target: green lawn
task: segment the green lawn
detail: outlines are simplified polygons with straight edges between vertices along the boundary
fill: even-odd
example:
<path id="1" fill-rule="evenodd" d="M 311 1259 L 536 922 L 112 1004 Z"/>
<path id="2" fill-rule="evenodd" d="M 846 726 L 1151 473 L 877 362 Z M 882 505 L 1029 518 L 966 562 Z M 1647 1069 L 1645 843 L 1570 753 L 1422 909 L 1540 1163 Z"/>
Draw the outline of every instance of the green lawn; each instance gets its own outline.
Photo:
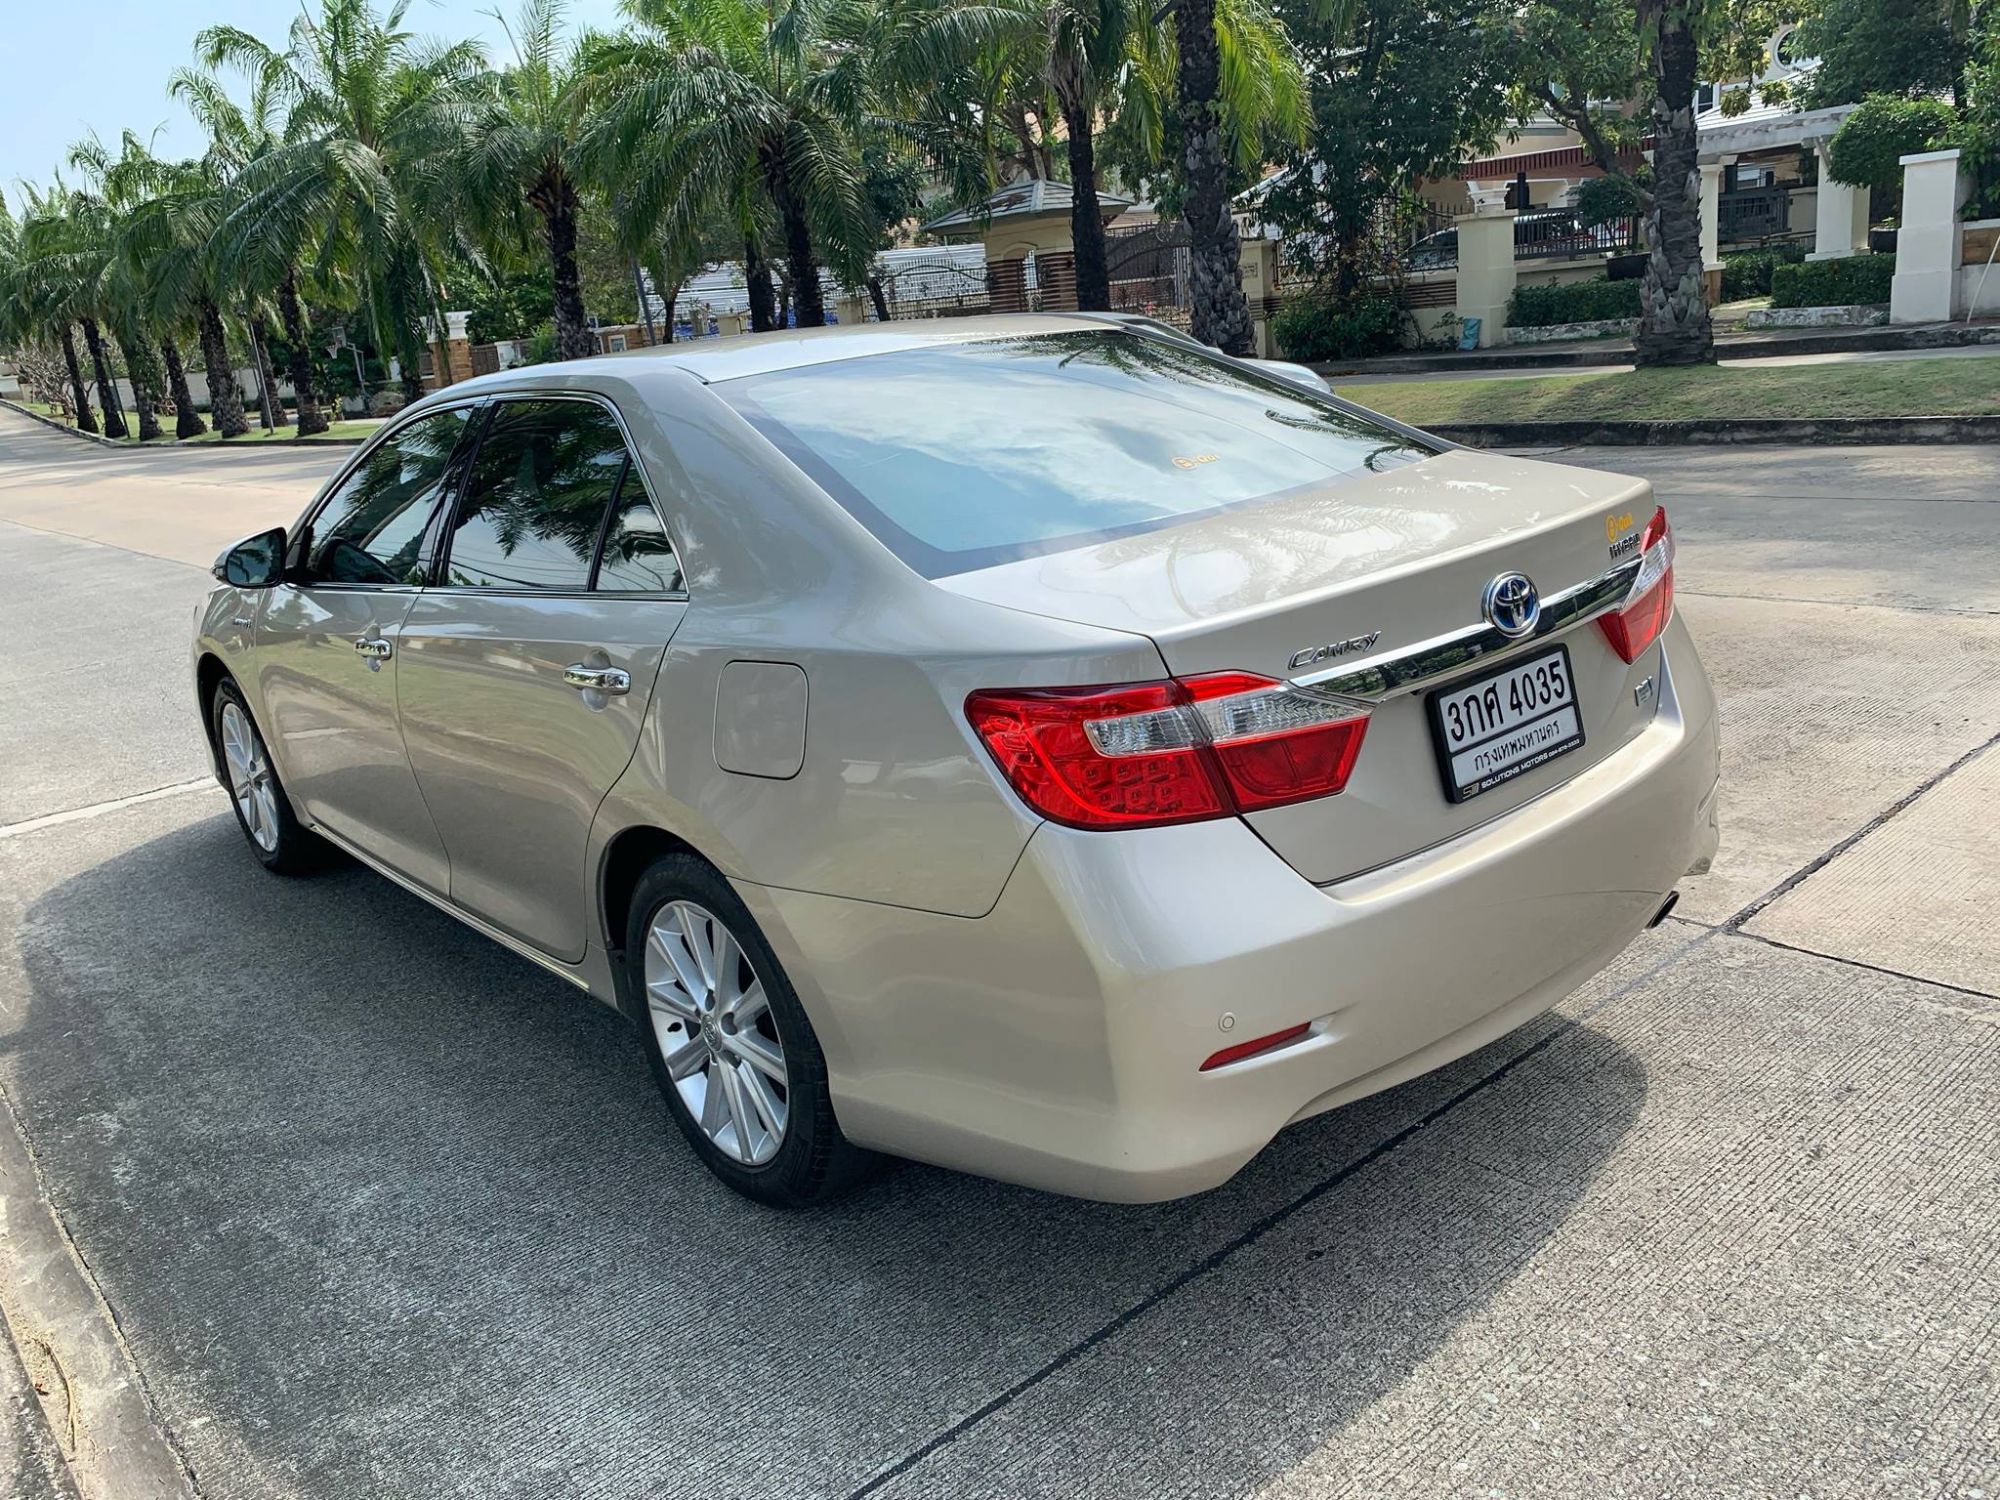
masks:
<path id="1" fill-rule="evenodd" d="M 327 432 L 315 437 L 358 441 L 365 438 L 381 425 L 381 419 L 372 419 L 334 421 Z M 226 446 L 232 447 L 293 440 L 296 428 L 287 426 L 268 433 L 256 424 L 253 416 L 251 431 L 240 437 L 228 440 Z M 21 400 L 20 405 L 41 415 L 65 422 L 46 403 Z M 211 429 L 198 437 L 184 440 L 189 443 L 221 444 L 223 440 Z M 128 429 L 136 432 L 137 416 L 129 411 L 125 413 Z M 127 438 L 126 442 L 138 447 L 137 438 Z M 163 419 L 163 425 L 171 429 L 171 419 Z M 210 420 L 204 412 L 204 422 Z M 171 440 L 170 435 L 161 445 Z"/>
<path id="2" fill-rule="evenodd" d="M 1857 417 L 2000 414 L 2000 357 L 1850 362 L 1800 366 L 1672 369 L 1518 378 L 1339 384 L 1340 395 L 1418 426 L 1468 422 L 1763 417 Z"/>

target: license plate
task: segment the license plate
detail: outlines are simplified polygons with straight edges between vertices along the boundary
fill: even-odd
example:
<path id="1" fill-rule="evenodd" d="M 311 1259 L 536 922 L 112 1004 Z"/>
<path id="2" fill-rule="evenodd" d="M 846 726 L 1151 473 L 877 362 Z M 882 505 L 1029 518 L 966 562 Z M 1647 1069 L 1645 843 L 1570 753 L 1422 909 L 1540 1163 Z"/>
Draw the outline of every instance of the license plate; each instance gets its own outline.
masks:
<path id="1" fill-rule="evenodd" d="M 1583 735 L 1567 649 L 1559 647 L 1515 661 L 1481 676 L 1431 694 L 1427 702 L 1446 793 L 1452 802 L 1463 802 L 1582 745 Z"/>

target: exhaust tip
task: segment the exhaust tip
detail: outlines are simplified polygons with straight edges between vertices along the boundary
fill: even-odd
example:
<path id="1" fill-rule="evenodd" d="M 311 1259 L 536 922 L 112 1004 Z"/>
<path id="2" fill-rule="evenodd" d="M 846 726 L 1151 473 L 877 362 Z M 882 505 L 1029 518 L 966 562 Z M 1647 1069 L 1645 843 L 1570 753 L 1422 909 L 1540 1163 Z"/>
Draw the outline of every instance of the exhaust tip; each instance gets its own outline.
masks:
<path id="1" fill-rule="evenodd" d="M 1675 890 L 1668 893 L 1667 897 L 1648 923 L 1648 929 L 1657 927 L 1672 913 L 1677 904 L 1679 897 L 1679 891 Z"/>

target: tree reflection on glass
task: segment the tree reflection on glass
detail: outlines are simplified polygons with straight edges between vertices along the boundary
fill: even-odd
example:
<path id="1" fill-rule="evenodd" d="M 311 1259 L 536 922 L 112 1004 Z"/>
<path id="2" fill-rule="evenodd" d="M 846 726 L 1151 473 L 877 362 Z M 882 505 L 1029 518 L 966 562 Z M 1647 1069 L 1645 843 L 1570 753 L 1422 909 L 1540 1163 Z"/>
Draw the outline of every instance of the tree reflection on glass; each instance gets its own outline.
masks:
<path id="1" fill-rule="evenodd" d="M 304 539 L 307 573 L 313 581 L 384 585 L 421 583 L 421 543 L 450 461 L 472 412 L 462 407 L 414 421 L 372 449 L 324 507 Z"/>
<path id="2" fill-rule="evenodd" d="M 505 402 L 496 411 L 472 468 L 450 549 L 447 581 L 455 586 L 579 590 L 588 587 L 592 561 L 604 517 L 627 461 L 623 440 L 615 420 L 600 407 L 583 401 Z"/>

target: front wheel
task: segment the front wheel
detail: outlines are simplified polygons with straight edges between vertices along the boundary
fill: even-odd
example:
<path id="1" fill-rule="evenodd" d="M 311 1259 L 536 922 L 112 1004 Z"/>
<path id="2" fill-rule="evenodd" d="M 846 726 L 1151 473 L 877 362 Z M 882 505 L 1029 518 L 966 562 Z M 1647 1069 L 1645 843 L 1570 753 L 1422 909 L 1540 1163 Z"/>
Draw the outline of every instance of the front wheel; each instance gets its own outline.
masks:
<path id="1" fill-rule="evenodd" d="M 823 1053 L 788 978 L 745 906 L 716 870 L 692 855 L 662 859 L 640 881 L 632 905 L 625 954 L 631 988 L 646 1003 L 645 1041 L 656 1079 L 680 1130 L 711 1171 L 739 1193 L 772 1206 L 797 1207 L 831 1198 L 865 1175 L 875 1158 L 846 1141 L 834 1119 Z"/>
<path id="2" fill-rule="evenodd" d="M 280 874 L 298 874 L 318 866 L 324 847 L 296 818 L 256 724 L 235 682 L 226 678 L 217 686 L 211 705 L 215 741 L 236 816 L 254 855 L 266 868 Z"/>

